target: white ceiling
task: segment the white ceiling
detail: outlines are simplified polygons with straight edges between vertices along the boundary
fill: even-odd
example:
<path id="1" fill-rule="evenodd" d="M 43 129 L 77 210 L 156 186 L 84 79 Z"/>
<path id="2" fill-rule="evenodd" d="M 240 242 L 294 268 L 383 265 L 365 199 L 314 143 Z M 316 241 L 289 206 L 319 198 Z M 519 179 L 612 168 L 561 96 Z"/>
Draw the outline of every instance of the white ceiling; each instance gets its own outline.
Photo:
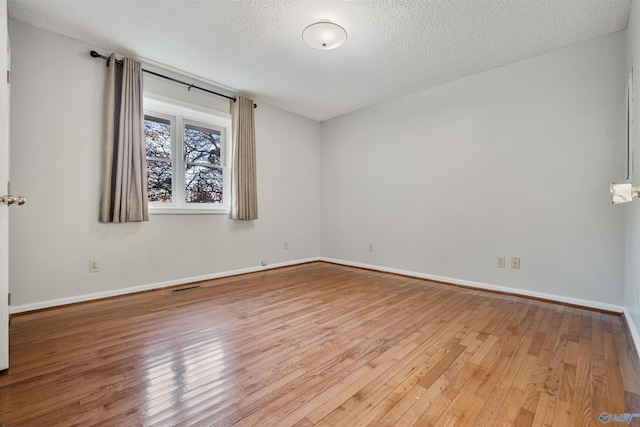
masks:
<path id="1" fill-rule="evenodd" d="M 290 0 L 8 0 L 10 18 L 85 42 L 106 55 L 111 51 L 131 55 L 178 69 L 292 112 L 320 121 L 576 43 L 626 28 L 631 0 Z M 346 44 L 333 51 L 315 51 L 301 40 L 301 32 L 308 25 L 321 19 L 328 19 L 343 26 L 349 34 Z"/>

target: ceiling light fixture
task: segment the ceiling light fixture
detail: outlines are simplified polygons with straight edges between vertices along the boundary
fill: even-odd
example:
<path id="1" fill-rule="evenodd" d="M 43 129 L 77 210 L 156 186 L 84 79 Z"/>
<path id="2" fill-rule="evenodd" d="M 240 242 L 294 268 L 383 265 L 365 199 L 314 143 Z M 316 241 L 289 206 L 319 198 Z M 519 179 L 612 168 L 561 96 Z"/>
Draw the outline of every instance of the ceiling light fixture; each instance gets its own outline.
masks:
<path id="1" fill-rule="evenodd" d="M 303 30 L 302 37 L 306 44 L 318 50 L 329 50 L 337 48 L 344 44 L 347 38 L 347 33 L 344 28 L 328 20 L 322 20 L 308 26 Z"/>

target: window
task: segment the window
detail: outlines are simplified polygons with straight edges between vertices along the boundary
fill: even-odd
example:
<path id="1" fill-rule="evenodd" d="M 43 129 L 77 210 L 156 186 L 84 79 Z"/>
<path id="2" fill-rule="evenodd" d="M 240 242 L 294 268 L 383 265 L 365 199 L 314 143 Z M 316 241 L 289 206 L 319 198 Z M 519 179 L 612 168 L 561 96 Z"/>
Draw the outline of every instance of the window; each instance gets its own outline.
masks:
<path id="1" fill-rule="evenodd" d="M 150 213 L 229 213 L 230 179 L 230 135 L 231 121 L 229 115 L 167 100 L 162 100 L 145 96 L 145 115 L 144 120 L 148 182 L 148 193 Z"/>

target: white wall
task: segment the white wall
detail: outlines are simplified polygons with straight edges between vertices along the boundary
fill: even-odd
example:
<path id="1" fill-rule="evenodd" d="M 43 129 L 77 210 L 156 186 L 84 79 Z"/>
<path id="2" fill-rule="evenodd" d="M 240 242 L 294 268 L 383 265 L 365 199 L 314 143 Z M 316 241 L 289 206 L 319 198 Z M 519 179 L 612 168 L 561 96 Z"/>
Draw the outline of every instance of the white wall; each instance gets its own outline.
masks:
<path id="1" fill-rule="evenodd" d="M 609 204 L 609 181 L 620 179 L 624 172 L 623 122 L 625 39 L 622 31 L 324 122 L 322 130 L 322 255 L 328 258 L 439 277 L 456 282 L 495 285 L 519 291 L 621 306 L 624 292 L 624 209 Z M 496 268 L 497 256 L 521 257 L 521 270 Z"/>
<path id="2" fill-rule="evenodd" d="M 625 289 L 625 312 L 635 328 L 635 334 L 636 344 L 640 350 L 640 343 L 638 336 L 640 329 L 640 265 L 638 261 L 640 257 L 640 201 L 635 201 L 625 206 L 626 216 L 626 266 Z M 634 64 L 634 79 L 633 90 L 634 108 L 632 133 L 633 137 L 632 142 L 634 149 L 634 185 L 640 185 L 640 4 L 633 0 L 632 4 L 629 22 L 626 32 L 627 51 L 626 72 L 629 73 L 632 64 Z"/>
<path id="3" fill-rule="evenodd" d="M 257 267 L 263 258 L 274 264 L 320 256 L 319 214 L 320 168 L 320 124 L 262 103 L 256 108 L 256 127 L 260 220 L 253 222 L 232 221 L 223 215 L 153 215 L 148 223 L 104 224 L 98 222 L 99 185 L 102 147 L 103 97 L 106 74 L 105 62 L 88 56 L 91 46 L 16 22 L 10 21 L 10 34 L 12 46 L 11 119 L 11 180 L 14 192 L 27 198 L 29 203 L 11 212 L 10 243 L 10 290 L 14 306 L 29 307 L 89 294 L 109 293 L 124 288 L 143 286 Z M 145 89 L 170 91 L 195 103 L 206 103 L 225 109 L 226 101 L 178 86 L 145 77 Z M 89 259 L 100 261 L 100 272 L 91 274 L 88 270 Z M 288 250 L 283 249 L 284 240 L 288 242 Z"/>
<path id="4" fill-rule="evenodd" d="M 10 287 L 14 306 L 29 307 L 43 303 L 256 267 L 264 257 L 275 264 L 322 256 L 327 258 L 506 288 L 613 305 L 624 303 L 624 208 L 609 205 L 608 183 L 624 175 L 623 121 L 625 40 L 623 31 L 341 117 L 321 124 L 261 103 L 256 111 L 261 219 L 255 223 L 233 222 L 222 216 L 153 216 L 148 224 L 102 224 L 97 221 L 105 63 L 87 56 L 91 46 L 11 21 L 12 57 L 12 180 L 14 193 L 28 197 L 28 204 L 12 211 L 10 241 Z M 496 268 L 497 256 L 520 256 L 522 269 Z M 147 89 L 187 93 L 155 80 L 145 79 Z M 191 91 L 192 101 L 223 107 L 219 100 Z M 90 258 L 101 262 L 101 273 L 88 273 Z"/>

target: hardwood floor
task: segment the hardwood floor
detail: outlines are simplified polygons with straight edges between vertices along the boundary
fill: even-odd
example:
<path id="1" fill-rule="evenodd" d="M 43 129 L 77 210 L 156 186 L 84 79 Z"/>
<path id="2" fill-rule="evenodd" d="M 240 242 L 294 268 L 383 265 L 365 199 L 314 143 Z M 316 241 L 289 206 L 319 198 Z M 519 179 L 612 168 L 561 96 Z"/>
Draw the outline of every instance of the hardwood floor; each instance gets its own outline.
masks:
<path id="1" fill-rule="evenodd" d="M 528 299 L 461 288 L 420 280 L 319 262 L 199 283 L 199 288 L 172 293 L 166 289 L 14 316 L 10 328 L 10 370 L 0 375 L 0 426 L 106 425 L 299 426 L 410 426 L 493 426 L 508 425 L 565 426 L 602 425 L 597 417 L 603 412 L 618 414 L 640 412 L 640 365 L 619 316 Z M 640 418 L 630 424 L 640 426 Z"/>

